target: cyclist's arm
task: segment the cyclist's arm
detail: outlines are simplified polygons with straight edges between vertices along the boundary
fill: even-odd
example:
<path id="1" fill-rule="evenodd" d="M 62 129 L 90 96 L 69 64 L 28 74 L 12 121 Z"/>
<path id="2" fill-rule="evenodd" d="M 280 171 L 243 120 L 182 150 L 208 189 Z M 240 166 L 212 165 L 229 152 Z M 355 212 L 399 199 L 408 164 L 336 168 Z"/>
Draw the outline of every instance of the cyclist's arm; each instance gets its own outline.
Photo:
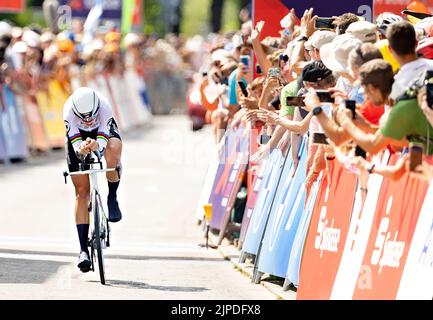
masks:
<path id="1" fill-rule="evenodd" d="M 110 134 L 110 129 L 112 122 L 114 118 L 112 110 L 108 102 L 101 99 L 101 108 L 98 117 L 100 117 L 100 125 L 98 129 L 97 136 L 97 141 L 99 146 L 98 148 L 101 156 L 103 156 L 107 145 Z"/>
<path id="2" fill-rule="evenodd" d="M 73 114 L 72 109 L 69 109 L 64 111 L 64 121 L 66 132 L 66 137 L 71 143 L 76 155 L 80 155 L 80 151 L 79 151 L 81 143 L 83 142 L 80 132 L 76 123 L 75 115 Z"/>

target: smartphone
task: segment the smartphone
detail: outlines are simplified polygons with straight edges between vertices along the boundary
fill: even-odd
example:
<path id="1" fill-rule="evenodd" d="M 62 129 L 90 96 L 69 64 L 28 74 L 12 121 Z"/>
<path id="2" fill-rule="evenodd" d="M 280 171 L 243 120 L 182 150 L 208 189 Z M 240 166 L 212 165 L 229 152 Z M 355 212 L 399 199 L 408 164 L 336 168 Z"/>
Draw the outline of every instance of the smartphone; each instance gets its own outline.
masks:
<path id="1" fill-rule="evenodd" d="M 241 55 L 240 58 L 240 62 L 246 66 L 247 68 L 249 67 L 249 63 L 250 57 L 247 55 Z"/>
<path id="2" fill-rule="evenodd" d="M 263 145 L 267 144 L 271 138 L 271 136 L 264 134 L 260 134 L 262 135 L 257 136 L 257 140 L 258 144 Z"/>
<path id="3" fill-rule="evenodd" d="M 268 77 L 274 77 L 279 78 L 281 74 L 279 68 L 269 68 L 268 73 Z"/>
<path id="4" fill-rule="evenodd" d="M 313 143 L 314 144 L 328 144 L 328 142 L 326 140 L 327 138 L 325 134 L 323 133 L 318 132 L 314 132 L 312 137 Z"/>
<path id="5" fill-rule="evenodd" d="M 259 64 L 257 64 L 256 67 L 256 74 L 258 74 L 258 75 L 263 73 L 261 68 Z"/>
<path id="6" fill-rule="evenodd" d="M 415 143 L 411 143 L 409 147 L 410 165 L 410 171 L 414 172 L 417 166 L 421 164 L 422 164 L 423 152 L 424 148 L 422 144 Z"/>
<path id="7" fill-rule="evenodd" d="M 430 70 L 426 72 L 426 95 L 428 107 L 431 109 L 433 109 L 433 71 Z"/>
<path id="8" fill-rule="evenodd" d="M 244 82 L 242 81 L 238 81 L 238 84 L 242 92 L 245 97 L 248 97 L 248 93 L 247 88 Z"/>
<path id="9" fill-rule="evenodd" d="M 351 110 L 352 114 L 352 119 L 355 119 L 356 115 L 356 101 L 354 100 L 345 100 L 344 103 L 345 103 L 345 107 L 350 110 Z"/>
<path id="10" fill-rule="evenodd" d="M 330 30 L 335 29 L 335 25 L 333 24 L 334 20 L 334 18 L 322 17 L 318 17 L 315 23 L 315 28 L 317 29 L 321 29 Z"/>
<path id="11" fill-rule="evenodd" d="M 317 94 L 319 98 L 320 102 L 325 103 L 335 103 L 335 98 L 332 97 L 331 92 L 330 92 L 326 90 L 316 90 Z"/>
<path id="12" fill-rule="evenodd" d="M 286 104 L 287 106 L 291 106 L 304 107 L 305 105 L 304 101 L 304 97 L 300 96 L 296 96 L 292 97 L 293 96 L 289 96 L 287 97 L 286 98 Z"/>
<path id="13" fill-rule="evenodd" d="M 355 156 L 359 156 L 365 159 L 366 159 L 366 151 L 361 148 L 361 147 L 357 145 L 355 149 Z"/>
<path id="14" fill-rule="evenodd" d="M 280 110 L 280 106 L 281 102 L 280 100 L 280 96 L 278 93 L 278 95 L 274 97 L 274 98 L 270 103 L 276 110 Z"/>

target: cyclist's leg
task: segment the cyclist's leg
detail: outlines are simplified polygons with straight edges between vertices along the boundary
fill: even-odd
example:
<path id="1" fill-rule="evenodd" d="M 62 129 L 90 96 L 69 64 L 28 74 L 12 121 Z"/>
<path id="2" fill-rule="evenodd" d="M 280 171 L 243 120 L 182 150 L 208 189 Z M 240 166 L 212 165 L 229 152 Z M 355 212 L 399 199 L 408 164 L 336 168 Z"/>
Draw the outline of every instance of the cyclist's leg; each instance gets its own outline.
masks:
<path id="1" fill-rule="evenodd" d="M 117 197 L 117 190 L 120 183 L 120 172 L 115 171 L 113 172 L 107 172 L 106 176 L 107 176 L 108 185 L 109 193 L 107 199 L 107 204 L 109 212 L 109 222 L 116 222 L 120 221 L 122 217 L 120 209 L 118 204 Z M 115 168 L 121 165 L 122 142 L 119 135 L 119 137 L 112 136 L 109 140 L 104 154 L 108 169 L 109 168 Z"/>
<path id="2" fill-rule="evenodd" d="M 90 185 L 88 176 L 73 176 L 71 178 L 75 188 L 76 201 L 75 202 L 75 218 L 80 245 L 81 251 L 88 253 L 88 248 L 87 244 L 89 227 L 89 221 L 88 208 L 90 196 Z"/>

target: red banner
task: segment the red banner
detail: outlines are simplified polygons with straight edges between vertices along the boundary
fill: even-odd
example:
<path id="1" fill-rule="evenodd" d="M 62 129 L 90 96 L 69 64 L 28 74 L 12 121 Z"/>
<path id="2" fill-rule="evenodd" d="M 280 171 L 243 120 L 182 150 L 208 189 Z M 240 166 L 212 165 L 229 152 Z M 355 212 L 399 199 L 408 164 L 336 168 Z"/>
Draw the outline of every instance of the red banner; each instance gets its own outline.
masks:
<path id="1" fill-rule="evenodd" d="M 411 242 L 428 187 L 427 183 L 411 177 L 407 172 L 399 181 L 393 181 L 389 179 L 384 179 L 376 208 L 376 212 L 362 265 L 362 271 L 358 277 L 357 285 L 352 299 L 395 299 Z M 399 156 L 394 156 L 390 161 L 391 166 L 397 162 Z"/>
<path id="2" fill-rule="evenodd" d="M 23 0 L 0 0 L 0 12 L 15 13 L 19 13 L 24 11 L 25 7 L 25 1 Z"/>
<path id="3" fill-rule="evenodd" d="M 306 242 L 301 264 L 299 284 L 299 288 L 297 292 L 297 299 L 329 299 L 330 297 L 343 252 L 344 246 L 349 228 L 354 201 L 357 182 L 357 176 L 348 172 L 344 167 L 335 160 L 333 164 L 331 183 L 328 188 L 328 178 L 323 178 L 313 211 L 310 226 L 307 235 Z"/>
<path id="4" fill-rule="evenodd" d="M 375 0 L 374 3 L 374 12 L 375 16 L 379 15 L 381 13 L 386 12 L 390 12 L 394 13 L 398 15 L 401 15 L 402 10 L 406 8 L 409 3 L 413 2 L 413 0 Z M 432 12 L 433 6 L 433 0 L 426 0 L 422 1 L 419 1 L 424 3 Z"/>

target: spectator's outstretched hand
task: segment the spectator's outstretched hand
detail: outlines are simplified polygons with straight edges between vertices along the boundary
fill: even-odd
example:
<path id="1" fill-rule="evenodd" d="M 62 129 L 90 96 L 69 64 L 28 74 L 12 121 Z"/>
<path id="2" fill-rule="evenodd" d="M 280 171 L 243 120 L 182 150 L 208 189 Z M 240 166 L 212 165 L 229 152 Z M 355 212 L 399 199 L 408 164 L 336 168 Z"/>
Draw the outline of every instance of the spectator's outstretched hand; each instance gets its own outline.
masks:
<path id="1" fill-rule="evenodd" d="M 317 91 L 312 88 L 310 88 L 305 96 L 304 101 L 305 106 L 304 109 L 311 112 L 313 109 L 321 105 L 320 100 L 316 92 Z"/>
<path id="2" fill-rule="evenodd" d="M 430 183 L 433 179 L 433 166 L 431 165 L 430 165 L 424 161 L 422 164 L 416 167 L 415 172 L 411 172 L 411 176 L 412 176 L 427 182 Z"/>
<path id="3" fill-rule="evenodd" d="M 263 27 L 265 23 L 264 21 L 259 21 L 256 25 L 255 29 L 252 31 L 251 38 L 252 41 L 260 41 L 260 38 Z"/>
<path id="4" fill-rule="evenodd" d="M 262 109 L 260 109 L 259 111 L 258 109 L 257 115 L 258 119 L 268 124 L 276 125 L 279 118 L 278 114 L 274 112 Z"/>
<path id="5" fill-rule="evenodd" d="M 301 34 L 302 36 L 306 36 L 308 38 L 316 31 L 315 24 L 316 21 L 318 17 L 316 16 L 313 17 L 313 8 L 309 8 L 311 9 L 306 10 L 301 20 Z"/>
<path id="6" fill-rule="evenodd" d="M 258 104 L 259 102 L 256 97 L 255 97 L 250 94 L 248 97 L 242 96 L 239 101 L 239 103 L 242 108 L 246 108 L 252 110 L 257 109 L 259 108 Z"/>
<path id="7" fill-rule="evenodd" d="M 422 101 L 421 108 L 427 119 L 433 127 L 433 109 L 432 109 L 428 106 L 428 102 L 427 101 L 426 96 L 424 96 Z"/>

